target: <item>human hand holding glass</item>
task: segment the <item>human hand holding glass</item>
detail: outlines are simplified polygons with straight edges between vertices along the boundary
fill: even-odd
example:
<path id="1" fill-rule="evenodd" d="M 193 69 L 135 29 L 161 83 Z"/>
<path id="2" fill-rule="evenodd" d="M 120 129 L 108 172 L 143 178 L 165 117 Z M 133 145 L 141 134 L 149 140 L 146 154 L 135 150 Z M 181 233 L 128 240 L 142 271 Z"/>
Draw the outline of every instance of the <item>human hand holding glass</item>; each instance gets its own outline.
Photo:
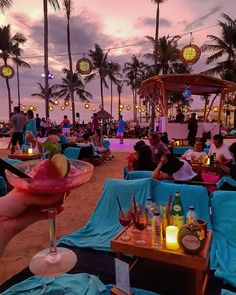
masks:
<path id="1" fill-rule="evenodd" d="M 14 166 L 31 177 L 26 178 L 22 177 L 22 179 L 9 171 L 6 171 L 6 175 L 8 180 L 11 185 L 20 190 L 28 193 L 35 194 L 39 199 L 44 198 L 50 198 L 52 197 L 59 200 L 61 205 L 67 192 L 81 185 L 89 180 L 92 175 L 93 167 L 91 164 L 81 161 L 70 160 L 68 164 L 68 174 L 62 177 L 55 177 L 55 170 L 53 170 L 48 159 L 46 160 L 28 161 L 19 163 Z M 56 223 L 57 207 L 52 203 L 53 206 L 49 208 L 47 206 L 49 224 L 50 248 L 45 250 L 41 251 L 33 257 L 30 263 L 30 269 L 34 274 L 42 276 L 53 276 L 65 273 L 73 268 L 77 260 L 75 253 L 69 249 L 60 247 L 56 247 Z M 61 165 L 62 161 L 60 158 L 57 164 Z"/>

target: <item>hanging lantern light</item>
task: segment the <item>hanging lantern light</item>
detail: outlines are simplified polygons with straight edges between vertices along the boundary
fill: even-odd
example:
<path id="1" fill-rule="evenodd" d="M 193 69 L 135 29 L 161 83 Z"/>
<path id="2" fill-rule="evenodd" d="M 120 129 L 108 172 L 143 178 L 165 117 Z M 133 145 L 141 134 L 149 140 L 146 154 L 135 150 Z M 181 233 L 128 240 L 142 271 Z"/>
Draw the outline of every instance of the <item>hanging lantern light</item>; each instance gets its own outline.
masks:
<path id="1" fill-rule="evenodd" d="M 124 107 L 124 105 L 122 104 L 120 104 L 120 109 L 123 109 Z"/>
<path id="2" fill-rule="evenodd" d="M 141 113 L 143 111 L 140 109 L 138 109 L 138 113 Z"/>
<path id="3" fill-rule="evenodd" d="M 58 105 L 59 103 L 60 102 L 56 99 L 54 102 L 54 105 Z"/>
<path id="4" fill-rule="evenodd" d="M 138 105 L 136 105 L 135 108 L 138 109 Z"/>
<path id="5" fill-rule="evenodd" d="M 29 106 L 29 110 L 33 111 L 34 110 L 34 106 L 30 105 L 32 106 Z"/>
<path id="6" fill-rule="evenodd" d="M 92 112 L 96 112 L 96 108 L 91 109 L 94 111 Z"/>
<path id="7" fill-rule="evenodd" d="M 24 111 L 26 110 L 26 106 L 24 105 L 23 104 L 21 108 L 23 112 Z"/>
<path id="8" fill-rule="evenodd" d="M 127 111 L 131 110 L 131 107 L 128 105 L 126 108 Z"/>
<path id="9" fill-rule="evenodd" d="M 218 107 L 214 107 L 213 111 L 216 112 L 218 112 Z"/>
<path id="10" fill-rule="evenodd" d="M 64 103 L 65 106 L 69 106 L 70 104 L 68 100 L 65 100 Z"/>
<path id="11" fill-rule="evenodd" d="M 65 110 L 65 106 L 62 106 L 61 109 L 63 112 Z"/>
<path id="12" fill-rule="evenodd" d="M 145 113 L 143 112 L 147 111 L 143 108 L 142 110 L 141 108 L 141 112 Z"/>
<path id="13" fill-rule="evenodd" d="M 35 107 L 34 106 L 33 111 L 37 111 L 37 108 Z"/>
<path id="14" fill-rule="evenodd" d="M 90 104 L 89 103 L 85 103 L 84 108 L 86 109 L 90 108 Z"/>
<path id="15" fill-rule="evenodd" d="M 69 110 L 72 111 L 72 107 L 70 107 Z"/>
<path id="16" fill-rule="evenodd" d="M 192 93 L 190 89 L 189 88 L 185 88 L 183 92 L 183 96 L 185 99 L 189 99 L 191 97 Z"/>
<path id="17" fill-rule="evenodd" d="M 54 110 L 53 106 L 50 105 L 49 107 L 49 111 L 53 111 Z"/>

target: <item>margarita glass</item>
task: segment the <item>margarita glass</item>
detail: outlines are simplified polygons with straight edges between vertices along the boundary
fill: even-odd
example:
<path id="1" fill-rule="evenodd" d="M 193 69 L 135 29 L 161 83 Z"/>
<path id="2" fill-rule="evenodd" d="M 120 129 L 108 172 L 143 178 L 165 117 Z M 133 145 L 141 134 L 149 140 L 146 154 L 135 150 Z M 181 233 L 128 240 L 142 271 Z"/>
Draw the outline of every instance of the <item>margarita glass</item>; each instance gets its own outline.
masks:
<path id="1" fill-rule="evenodd" d="M 77 160 L 68 160 L 68 174 L 62 178 L 52 177 L 53 170 L 48 169 L 47 165 L 49 160 L 34 160 L 32 161 L 27 161 L 15 164 L 14 166 L 26 174 L 30 176 L 30 178 L 21 178 L 6 169 L 6 176 L 9 183 L 14 187 L 20 190 L 24 190 L 36 194 L 40 194 L 40 198 L 44 193 L 46 197 L 51 195 L 49 194 L 61 194 L 63 201 L 63 198 L 67 193 L 85 183 L 91 178 L 94 166 L 89 163 Z M 32 258 L 29 266 L 31 271 L 36 275 L 49 277 L 59 275 L 69 271 L 74 267 L 77 261 L 75 253 L 69 249 L 56 246 L 56 222 L 57 208 L 48 208 L 48 218 L 49 228 L 50 244 L 49 248 L 41 251 Z"/>

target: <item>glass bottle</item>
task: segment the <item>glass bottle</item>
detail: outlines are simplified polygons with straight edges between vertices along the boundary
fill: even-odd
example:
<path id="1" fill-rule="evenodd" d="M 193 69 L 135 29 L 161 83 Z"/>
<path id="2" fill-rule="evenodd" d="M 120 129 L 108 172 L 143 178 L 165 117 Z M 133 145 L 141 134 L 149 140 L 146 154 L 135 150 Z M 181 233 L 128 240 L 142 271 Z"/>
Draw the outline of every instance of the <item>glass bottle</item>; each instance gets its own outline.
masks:
<path id="1" fill-rule="evenodd" d="M 175 196 L 174 204 L 173 204 L 171 213 L 172 225 L 176 226 L 180 229 L 184 224 L 184 208 L 183 208 L 180 196 L 180 192 L 178 191 L 176 191 Z"/>
<path id="2" fill-rule="evenodd" d="M 190 223 L 196 224 L 197 222 L 197 215 L 194 209 L 194 206 L 189 206 L 189 209 L 186 216 L 186 223 L 188 224 L 192 224 Z"/>
<path id="3" fill-rule="evenodd" d="M 161 249 L 162 247 L 163 236 L 162 235 L 163 229 L 163 225 L 162 220 L 158 211 L 157 211 L 153 213 L 155 214 L 154 215 L 152 219 L 152 247 L 157 249 Z"/>

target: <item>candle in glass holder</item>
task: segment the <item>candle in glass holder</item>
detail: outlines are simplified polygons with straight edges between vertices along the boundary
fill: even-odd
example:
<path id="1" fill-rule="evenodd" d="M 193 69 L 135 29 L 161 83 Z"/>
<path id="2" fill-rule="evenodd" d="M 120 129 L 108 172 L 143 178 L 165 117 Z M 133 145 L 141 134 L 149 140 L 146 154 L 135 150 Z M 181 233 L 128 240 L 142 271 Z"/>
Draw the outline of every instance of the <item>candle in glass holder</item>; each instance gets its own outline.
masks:
<path id="1" fill-rule="evenodd" d="M 178 239 L 177 241 L 178 231 L 178 227 L 174 226 L 167 226 L 166 229 L 166 248 L 171 250 L 175 250 L 179 248 Z"/>
<path id="2" fill-rule="evenodd" d="M 210 157 L 208 157 L 207 160 L 206 165 L 209 166 L 210 164 Z"/>
<path id="3" fill-rule="evenodd" d="M 31 155 L 33 154 L 33 149 L 32 148 L 28 148 L 28 154 Z"/>
<path id="4" fill-rule="evenodd" d="M 179 140 L 176 141 L 176 146 L 179 146 L 180 144 Z"/>

